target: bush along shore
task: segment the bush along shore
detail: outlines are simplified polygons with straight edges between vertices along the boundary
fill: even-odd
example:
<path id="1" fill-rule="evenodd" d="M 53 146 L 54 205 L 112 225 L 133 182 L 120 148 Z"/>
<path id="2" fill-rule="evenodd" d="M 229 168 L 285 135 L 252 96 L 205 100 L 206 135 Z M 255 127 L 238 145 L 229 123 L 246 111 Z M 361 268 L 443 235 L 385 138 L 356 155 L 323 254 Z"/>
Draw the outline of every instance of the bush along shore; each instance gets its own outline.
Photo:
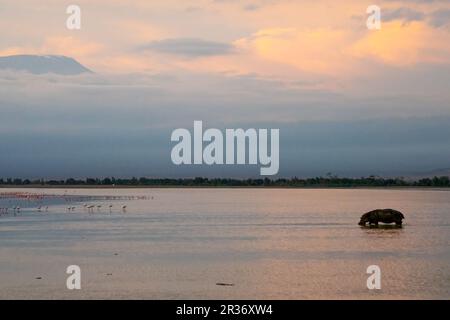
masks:
<path id="1" fill-rule="evenodd" d="M 118 187 L 122 186 L 139 187 L 270 187 L 303 188 L 336 188 L 371 187 L 426 187 L 445 188 L 450 187 L 450 180 L 448 176 L 435 177 L 431 178 L 424 178 L 416 180 L 407 180 L 403 178 L 384 178 L 373 176 L 357 178 L 343 178 L 329 175 L 325 177 L 306 178 L 302 179 L 297 177 L 272 179 L 267 178 L 261 179 L 256 178 L 250 179 L 216 178 L 205 178 L 201 177 L 191 178 L 147 178 L 143 177 L 139 178 L 116 178 L 112 177 L 104 178 L 94 178 L 78 179 L 70 178 L 61 180 L 51 179 L 38 179 L 0 178 L 0 187 L 17 186 L 41 187 L 62 186 L 101 186 Z"/>

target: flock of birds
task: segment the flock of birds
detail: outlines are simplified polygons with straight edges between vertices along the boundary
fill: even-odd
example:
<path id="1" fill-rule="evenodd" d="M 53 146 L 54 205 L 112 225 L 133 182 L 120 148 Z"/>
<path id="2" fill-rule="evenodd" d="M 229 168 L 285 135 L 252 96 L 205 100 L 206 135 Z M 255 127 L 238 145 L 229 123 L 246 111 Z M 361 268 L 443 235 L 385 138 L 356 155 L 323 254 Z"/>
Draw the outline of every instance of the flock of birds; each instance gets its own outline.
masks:
<path id="1" fill-rule="evenodd" d="M 83 207 L 84 210 L 89 212 L 93 212 L 95 208 L 98 211 L 100 211 L 102 207 L 102 205 L 92 205 L 84 204 Z M 75 206 L 71 206 L 66 208 L 69 211 L 73 211 L 77 208 Z M 127 207 L 126 205 L 122 205 L 121 208 L 122 212 L 126 212 Z M 108 207 L 110 212 L 112 212 L 113 208 L 113 206 L 111 203 Z"/>
<path id="2" fill-rule="evenodd" d="M 15 206 L 11 208 L 5 207 L 0 207 L 0 215 L 4 214 L 8 214 L 10 212 L 15 213 L 19 213 L 21 209 L 21 207 L 19 206 Z"/>
<path id="3" fill-rule="evenodd" d="M 0 207 L 0 215 L 4 215 L 11 213 L 15 215 L 21 212 L 22 208 L 19 206 L 14 206 L 12 207 Z M 100 212 L 103 206 L 101 205 L 92 205 L 84 204 L 82 207 L 84 211 L 86 211 L 89 213 L 94 213 L 96 208 L 96 212 Z M 38 206 L 36 209 L 37 212 L 48 212 L 49 208 L 49 206 Z M 75 212 L 77 208 L 76 206 L 68 206 L 67 209 L 68 212 Z M 120 208 L 122 212 L 126 212 L 127 206 L 123 204 Z M 109 208 L 109 209 L 110 214 L 113 210 L 114 205 L 110 204 L 107 208 Z"/>
<path id="4" fill-rule="evenodd" d="M 59 199 L 60 202 L 73 203 L 77 203 L 79 206 L 71 205 L 66 207 L 68 212 L 75 212 L 80 209 L 87 213 L 101 212 L 103 208 L 107 208 L 111 214 L 115 207 L 118 207 L 121 212 L 126 212 L 127 208 L 127 205 L 100 204 L 90 204 L 83 201 L 92 201 L 125 200 L 148 199 L 153 199 L 153 197 L 146 197 L 142 196 L 136 197 L 129 197 L 131 196 L 123 197 L 114 196 L 88 197 L 70 196 L 66 194 L 62 195 L 36 194 L 21 192 L 6 192 L 4 193 L 0 193 L 0 200 L 3 200 L 3 206 L 0 206 L 0 216 L 10 214 L 16 215 L 22 211 L 47 212 L 49 211 L 49 206 L 42 203 L 47 199 Z M 24 208 L 20 207 L 17 203 L 25 203 Z M 4 206 L 6 201 L 10 205 Z M 79 202 L 84 203 L 82 206 Z M 13 207 L 13 203 L 17 202 Z"/>

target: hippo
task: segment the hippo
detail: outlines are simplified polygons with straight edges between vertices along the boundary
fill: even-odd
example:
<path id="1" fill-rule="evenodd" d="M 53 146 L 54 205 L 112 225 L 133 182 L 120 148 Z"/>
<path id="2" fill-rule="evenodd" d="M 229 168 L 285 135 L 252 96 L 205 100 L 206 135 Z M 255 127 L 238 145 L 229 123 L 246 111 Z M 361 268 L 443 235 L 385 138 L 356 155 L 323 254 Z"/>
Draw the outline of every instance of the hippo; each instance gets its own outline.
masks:
<path id="1" fill-rule="evenodd" d="M 378 225 L 379 222 L 386 223 L 394 223 L 398 226 L 402 226 L 402 219 L 404 219 L 404 215 L 400 212 L 396 210 L 390 209 L 377 209 L 366 213 L 362 215 L 358 224 L 365 227 L 366 223 Z"/>

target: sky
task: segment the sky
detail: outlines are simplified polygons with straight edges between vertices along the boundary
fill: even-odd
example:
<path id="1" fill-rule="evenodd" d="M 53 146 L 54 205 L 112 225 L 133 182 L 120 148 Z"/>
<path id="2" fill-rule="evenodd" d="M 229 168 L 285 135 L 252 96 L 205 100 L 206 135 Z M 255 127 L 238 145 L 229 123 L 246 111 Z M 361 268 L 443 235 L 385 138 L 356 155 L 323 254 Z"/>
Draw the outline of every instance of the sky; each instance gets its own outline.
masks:
<path id="1" fill-rule="evenodd" d="M 381 175 L 386 176 L 406 176 L 450 167 L 450 0 L 348 0 L 344 1 L 322 0 L 222 0 L 182 1 L 168 0 L 136 1 L 107 0 L 65 2 L 53 0 L 23 1 L 2 0 L 0 7 L 0 57 L 21 54 L 44 55 L 64 55 L 75 59 L 94 72 L 78 75 L 36 74 L 0 69 L 0 177 L 48 178 L 126 176 L 174 177 L 205 176 L 258 177 L 259 166 L 174 166 L 170 159 L 170 133 L 178 127 L 192 130 L 193 120 L 202 120 L 207 128 L 280 128 L 280 176 L 317 176 L 330 172 L 343 176 Z M 66 7 L 76 3 L 81 9 L 81 30 L 66 29 Z M 381 8 L 381 30 L 368 30 L 366 7 L 374 4 Z"/>

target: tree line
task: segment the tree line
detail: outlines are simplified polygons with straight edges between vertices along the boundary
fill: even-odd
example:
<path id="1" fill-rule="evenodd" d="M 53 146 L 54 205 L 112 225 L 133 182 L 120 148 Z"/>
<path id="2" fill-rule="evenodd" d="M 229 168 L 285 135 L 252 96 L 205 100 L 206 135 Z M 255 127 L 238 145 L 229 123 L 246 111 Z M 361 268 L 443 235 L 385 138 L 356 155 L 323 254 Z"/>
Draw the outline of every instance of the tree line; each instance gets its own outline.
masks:
<path id="1" fill-rule="evenodd" d="M 357 178 L 345 178 L 329 175 L 325 177 L 305 178 L 280 178 L 276 179 L 262 178 L 239 179 L 227 178 L 206 178 L 202 177 L 190 178 L 148 178 L 144 177 L 138 178 L 113 178 L 115 177 L 78 179 L 70 178 L 61 180 L 51 179 L 42 179 L 0 178 L 0 185 L 7 186 L 144 186 L 169 186 L 204 187 L 295 187 L 299 188 L 304 187 L 405 187 L 450 187 L 450 180 L 448 176 L 435 177 L 431 178 L 424 178 L 416 180 L 407 180 L 403 178 L 385 178 L 373 176 Z"/>

